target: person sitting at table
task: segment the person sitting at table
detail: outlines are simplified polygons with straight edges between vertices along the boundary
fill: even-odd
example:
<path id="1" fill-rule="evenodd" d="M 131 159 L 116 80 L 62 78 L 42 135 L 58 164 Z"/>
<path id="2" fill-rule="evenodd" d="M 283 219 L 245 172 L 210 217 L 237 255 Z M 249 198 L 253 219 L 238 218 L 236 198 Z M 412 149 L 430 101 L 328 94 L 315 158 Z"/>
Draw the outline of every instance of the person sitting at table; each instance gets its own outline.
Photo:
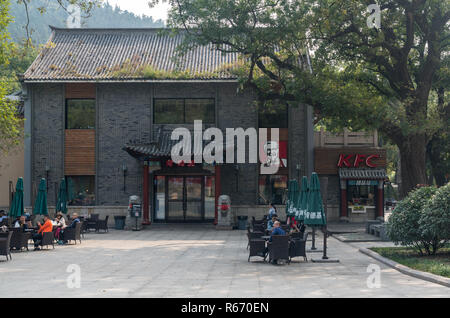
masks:
<path id="1" fill-rule="evenodd" d="M 278 215 L 274 214 L 267 224 L 267 230 L 270 231 L 273 229 L 274 224 L 278 219 L 277 220 L 277 216 Z"/>
<path id="2" fill-rule="evenodd" d="M 4 220 L 5 222 L 8 218 L 8 217 L 5 211 L 4 210 L 0 210 L 0 225 Z"/>
<path id="3" fill-rule="evenodd" d="M 58 244 L 63 245 L 63 244 L 67 244 L 67 242 L 68 241 L 64 240 L 64 231 L 69 228 L 75 228 L 78 222 L 79 224 L 80 222 L 80 221 L 77 213 L 73 213 L 72 217 L 72 221 L 70 225 L 65 227 L 64 230 L 63 228 L 59 234 L 60 239 L 58 240 Z"/>
<path id="4" fill-rule="evenodd" d="M 286 235 L 285 231 L 281 228 L 281 224 L 279 221 L 275 221 L 270 237 L 269 242 L 272 242 L 272 237 L 275 235 Z M 278 263 L 278 260 L 274 259 L 271 263 L 275 265 Z M 266 247 L 266 253 L 268 253 L 268 247 Z"/>
<path id="5" fill-rule="evenodd" d="M 55 239 L 59 241 L 60 239 L 60 235 L 61 231 L 67 227 L 65 219 L 62 213 L 60 212 L 58 212 L 54 221 L 53 220 L 53 225 L 57 228 L 55 232 Z"/>
<path id="6" fill-rule="evenodd" d="M 23 232 L 25 232 L 30 228 L 32 227 L 31 222 L 31 221 L 26 222 L 26 217 L 27 216 L 23 215 L 19 217 L 14 224 L 14 228 L 21 228 Z"/>
<path id="7" fill-rule="evenodd" d="M 39 246 L 43 238 L 43 233 L 52 232 L 53 226 L 53 225 L 48 215 L 45 215 L 44 218 L 44 223 L 42 226 L 39 222 L 38 225 L 39 229 L 37 233 L 33 235 L 33 239 L 35 248 L 34 249 L 35 251 L 40 249 Z"/>
<path id="8" fill-rule="evenodd" d="M 270 237 L 269 242 L 272 242 L 272 237 L 275 235 L 286 235 L 286 233 L 281 227 L 281 223 L 279 221 L 275 221 L 273 227 Z"/>

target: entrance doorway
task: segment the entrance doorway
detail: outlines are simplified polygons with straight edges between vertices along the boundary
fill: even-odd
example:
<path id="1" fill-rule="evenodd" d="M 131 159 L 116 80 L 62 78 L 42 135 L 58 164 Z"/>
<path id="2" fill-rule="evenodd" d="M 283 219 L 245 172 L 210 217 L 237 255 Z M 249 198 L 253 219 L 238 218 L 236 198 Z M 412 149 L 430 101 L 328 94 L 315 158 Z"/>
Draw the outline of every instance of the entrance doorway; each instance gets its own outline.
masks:
<path id="1" fill-rule="evenodd" d="M 154 189 L 154 208 L 155 206 L 154 217 L 154 221 L 179 222 L 204 222 L 213 221 L 215 216 L 215 191 L 214 176 L 155 176 Z"/>

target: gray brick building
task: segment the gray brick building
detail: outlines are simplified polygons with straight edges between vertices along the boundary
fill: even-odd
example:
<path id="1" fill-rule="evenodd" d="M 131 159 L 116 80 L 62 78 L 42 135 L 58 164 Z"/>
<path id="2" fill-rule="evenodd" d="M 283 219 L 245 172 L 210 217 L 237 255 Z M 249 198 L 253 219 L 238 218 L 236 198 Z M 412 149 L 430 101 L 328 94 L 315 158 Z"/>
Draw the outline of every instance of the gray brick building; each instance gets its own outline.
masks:
<path id="1" fill-rule="evenodd" d="M 25 149 L 25 205 L 30 206 L 34 199 L 35 189 L 41 177 L 46 178 L 49 186 L 48 197 L 49 205 L 55 205 L 56 191 L 62 178 L 67 178 L 71 210 L 83 214 L 95 212 L 106 215 L 126 215 L 129 195 L 139 195 L 143 200 L 145 222 L 210 222 L 216 218 L 218 195 L 226 194 L 231 197 L 233 214 L 254 216 L 266 214 L 268 200 L 283 206 L 287 181 L 313 172 L 313 133 L 311 108 L 301 105 L 280 105 L 275 112 L 269 113 L 255 106 L 252 91 L 239 91 L 237 79 L 225 72 L 224 67 L 238 61 L 238 55 L 223 54 L 210 46 L 201 47 L 192 51 L 177 63 L 174 59 L 176 46 L 181 43 L 182 36 L 160 35 L 157 29 L 53 29 L 52 38 L 24 75 L 23 86 L 25 97 L 26 136 Z M 277 175 L 264 175 L 260 173 L 261 163 L 211 164 L 186 162 L 174 163 L 170 157 L 170 146 L 174 145 L 168 138 L 173 129 L 183 127 L 193 131 L 193 120 L 203 120 L 203 130 L 217 126 L 225 136 L 227 128 L 280 128 L 280 136 L 278 144 L 282 163 Z"/>

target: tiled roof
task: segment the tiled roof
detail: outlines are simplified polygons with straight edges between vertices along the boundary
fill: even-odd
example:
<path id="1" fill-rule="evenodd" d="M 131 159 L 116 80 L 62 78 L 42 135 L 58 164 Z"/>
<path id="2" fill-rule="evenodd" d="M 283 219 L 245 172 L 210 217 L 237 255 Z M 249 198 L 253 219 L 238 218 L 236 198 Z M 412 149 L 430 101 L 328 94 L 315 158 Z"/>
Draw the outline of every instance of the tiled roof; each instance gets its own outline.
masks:
<path id="1" fill-rule="evenodd" d="M 146 144 L 131 142 L 125 145 L 123 149 L 124 150 L 134 157 L 142 160 L 146 160 L 150 158 L 167 158 L 171 157 L 171 152 L 173 147 L 180 142 L 177 140 L 171 140 L 171 131 L 164 131 L 161 127 L 155 137 L 155 141 Z M 192 149 L 191 150 L 193 156 L 202 155 L 205 145 L 209 143 L 209 141 L 202 141 L 202 144 L 194 143 L 192 139 L 191 144 Z M 230 149 L 235 147 L 234 143 L 229 144 L 225 143 L 222 147 L 223 153 Z M 220 146 L 215 149 L 219 150 Z"/>
<path id="2" fill-rule="evenodd" d="M 343 168 L 339 169 L 339 175 L 341 179 L 378 179 L 376 180 L 382 179 L 386 179 L 387 177 L 386 170 L 382 169 L 346 169 Z"/>
<path id="3" fill-rule="evenodd" d="M 180 80 L 188 81 L 195 80 L 235 80 L 235 77 L 224 71 L 224 68 L 238 61 L 238 53 L 226 54 L 214 49 L 213 45 L 207 45 L 192 50 L 178 63 L 173 58 L 176 53 L 177 46 L 182 43 L 183 35 L 179 34 L 175 36 L 161 33 L 161 29 L 64 29 L 52 27 L 52 35 L 45 47 L 24 75 L 24 82 L 87 81 Z M 180 71 L 182 75 L 173 75 L 173 71 Z M 156 76 L 154 72 L 159 72 Z"/>

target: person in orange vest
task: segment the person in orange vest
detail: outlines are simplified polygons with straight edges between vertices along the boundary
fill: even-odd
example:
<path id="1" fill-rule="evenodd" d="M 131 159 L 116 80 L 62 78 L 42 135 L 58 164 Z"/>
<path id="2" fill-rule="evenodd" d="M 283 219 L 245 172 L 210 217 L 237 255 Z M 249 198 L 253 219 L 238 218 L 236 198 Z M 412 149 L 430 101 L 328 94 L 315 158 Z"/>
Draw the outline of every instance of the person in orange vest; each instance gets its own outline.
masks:
<path id="1" fill-rule="evenodd" d="M 53 226 L 53 224 L 50 219 L 48 215 L 45 215 L 44 218 L 44 224 L 42 225 L 38 223 L 38 227 L 39 227 L 38 233 L 33 235 L 34 246 L 35 246 L 34 250 L 38 250 L 40 249 L 39 246 L 43 238 L 43 233 L 50 232 L 52 232 Z"/>

